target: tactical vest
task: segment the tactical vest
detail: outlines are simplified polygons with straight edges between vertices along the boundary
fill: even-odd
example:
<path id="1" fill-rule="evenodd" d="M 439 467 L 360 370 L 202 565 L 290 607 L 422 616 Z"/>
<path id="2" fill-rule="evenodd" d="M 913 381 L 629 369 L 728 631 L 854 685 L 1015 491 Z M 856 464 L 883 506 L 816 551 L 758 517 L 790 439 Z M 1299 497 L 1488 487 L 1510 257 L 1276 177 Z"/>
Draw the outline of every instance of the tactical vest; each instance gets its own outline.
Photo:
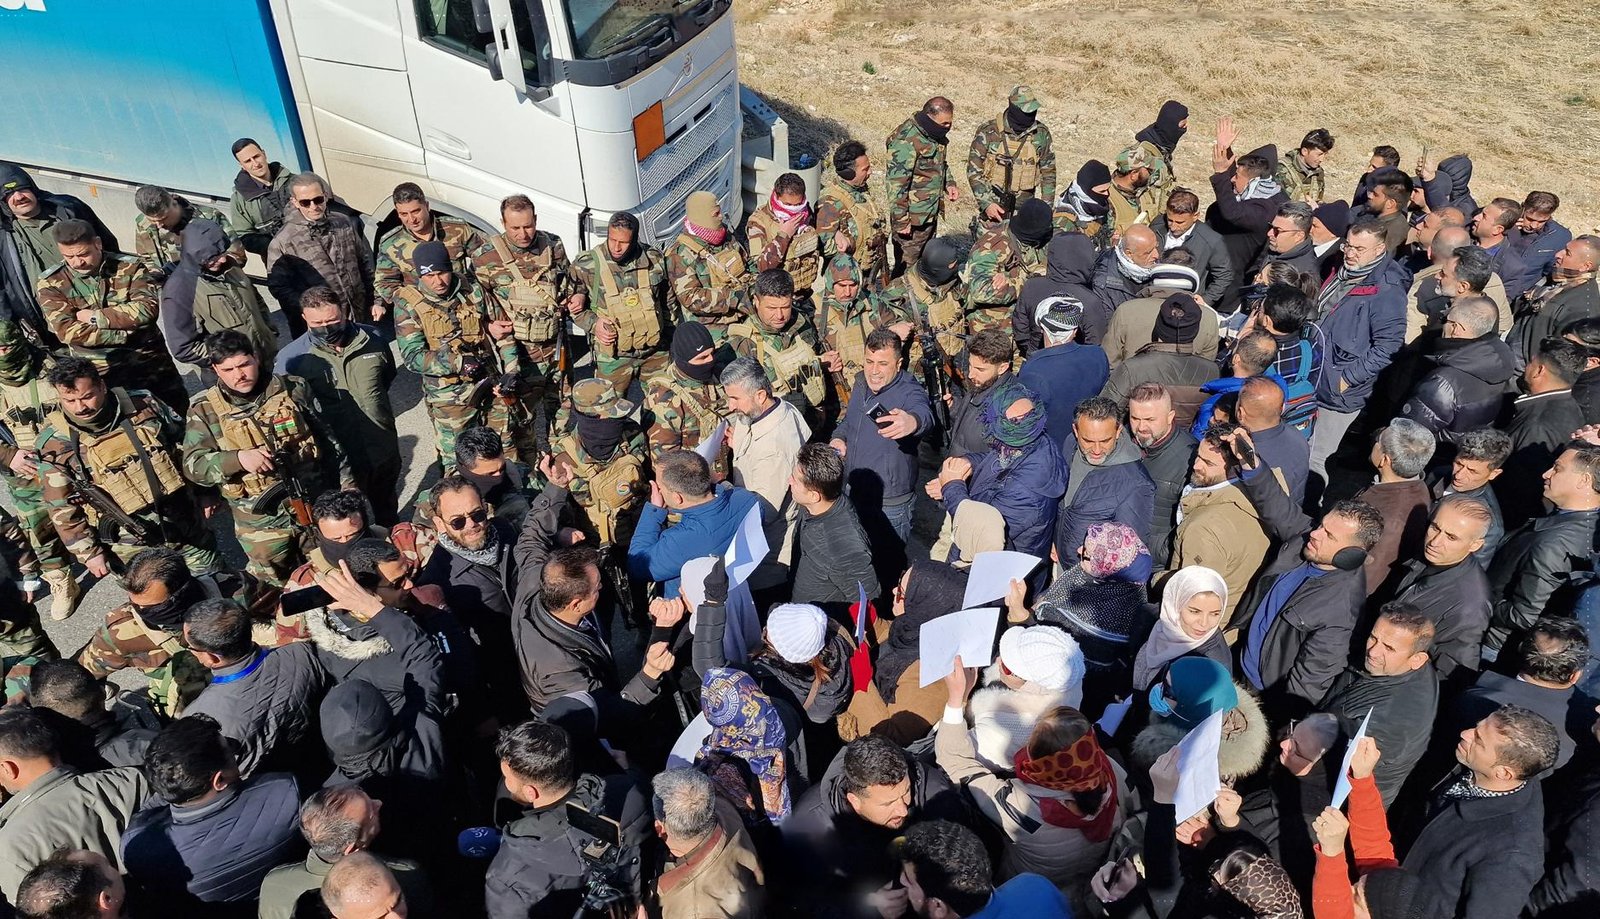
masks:
<path id="1" fill-rule="evenodd" d="M 1001 147 L 999 151 L 989 148 L 985 150 L 983 170 L 984 180 L 993 187 L 1012 192 L 1032 192 L 1039 185 L 1039 151 L 1029 135 L 1022 135 L 1015 150 L 1012 146 L 1003 114 L 995 120 L 992 129 L 998 133 Z M 1010 164 L 1010 183 L 1006 181 L 1008 159 Z"/>
<path id="2" fill-rule="evenodd" d="M 843 185 L 836 183 L 829 190 L 839 203 L 841 214 L 852 217 L 862 238 L 855 240 L 854 256 L 864 277 L 882 266 L 888 239 L 888 224 L 869 191 L 860 202 L 855 200 L 850 190 Z"/>
<path id="3" fill-rule="evenodd" d="M 118 404 L 119 421 L 102 434 L 90 434 L 72 426 L 58 409 L 47 417 L 53 430 L 64 433 L 91 480 L 105 490 L 124 512 L 135 515 L 150 509 L 161 499 L 184 491 L 186 484 L 169 451 L 159 438 L 159 423 L 134 423 L 132 402 L 124 389 L 116 388 L 109 391 Z M 82 507 L 92 525 L 99 526 L 99 513 L 86 502 Z"/>
<path id="4" fill-rule="evenodd" d="M 559 440 L 557 447 L 572 463 L 574 478 L 588 483 L 587 498 L 573 497 L 585 511 L 603 546 L 616 541 L 618 517 L 640 504 L 640 494 L 636 487 L 646 480 L 643 458 L 630 451 L 625 440 L 610 459 L 602 463 L 579 459 L 584 454 L 574 435 L 568 435 Z"/>
<path id="5" fill-rule="evenodd" d="M 852 385 L 856 374 L 862 370 L 865 353 L 865 342 L 869 331 L 866 326 L 869 316 L 865 313 L 854 320 L 848 319 L 844 311 L 848 308 L 834 300 L 824 302 L 823 309 L 829 313 L 826 317 L 830 334 L 825 346 L 837 351 L 844 368 L 841 375 L 846 386 Z"/>
<path id="6" fill-rule="evenodd" d="M 722 394 L 720 385 L 712 384 L 713 395 L 711 404 L 707 405 L 689 389 L 690 381 L 684 379 L 676 372 L 669 368 L 660 375 L 659 382 L 667 388 L 677 400 L 679 407 L 693 417 L 697 427 L 697 433 L 692 444 L 685 443 L 691 449 L 715 430 L 718 423 L 724 419 L 714 406 L 721 404 Z"/>
<path id="7" fill-rule="evenodd" d="M 813 227 L 802 226 L 791 240 L 781 267 L 791 275 L 797 296 L 810 291 L 820 273 L 819 236 Z M 780 234 L 780 225 L 776 217 L 766 210 L 757 210 L 751 214 L 749 222 L 764 228 L 768 239 L 776 239 Z"/>
<path id="8" fill-rule="evenodd" d="M 948 356 L 954 357 L 965 348 L 967 331 L 967 319 L 965 305 L 954 295 L 955 285 L 950 283 L 943 291 L 936 292 L 922 277 L 919 271 L 913 268 L 905 273 L 914 307 L 918 313 L 925 313 L 927 322 L 941 350 Z"/>
<path id="9" fill-rule="evenodd" d="M 55 394 L 54 388 L 45 384 L 36 376 L 20 386 L 0 384 L 0 411 L 4 412 L 0 420 L 11 433 L 19 450 L 32 451 L 36 449 L 38 436 L 46 416 L 59 410 L 59 401 Z"/>
<path id="10" fill-rule="evenodd" d="M 655 293 L 650 279 L 652 266 L 642 253 L 637 259 L 638 268 L 623 268 L 610 261 L 601 247 L 595 250 L 595 274 L 599 283 L 598 313 L 615 322 L 618 337 L 615 345 L 609 348 L 596 343 L 597 349 L 613 352 L 607 356 L 613 358 L 657 349 L 662 341 L 661 320 L 655 306 Z M 626 288 L 619 283 L 619 273 L 627 282 Z"/>
<path id="11" fill-rule="evenodd" d="M 800 335 L 795 335 L 788 346 L 780 348 L 765 334 L 753 324 L 740 323 L 730 327 L 729 335 L 745 337 L 754 346 L 757 360 L 767 371 L 772 383 L 774 396 L 781 398 L 798 391 L 814 406 L 821 406 L 824 396 L 824 376 L 819 358 L 810 345 Z"/>
<path id="12" fill-rule="evenodd" d="M 749 275 L 746 259 L 737 245 L 726 243 L 713 253 L 710 245 L 693 234 L 685 232 L 677 238 L 706 265 L 712 286 L 719 289 L 749 289 L 753 280 Z"/>
<path id="13" fill-rule="evenodd" d="M 230 404 L 218 386 L 207 391 L 206 400 L 217 416 L 220 431 L 216 441 L 220 448 L 232 451 L 262 449 L 287 454 L 290 468 L 277 469 L 279 475 L 292 475 L 296 471 L 294 467 L 316 462 L 319 454 L 308 424 L 303 419 L 282 379 L 267 383 L 279 390 L 261 401 L 260 405 L 241 408 Z M 224 497 L 231 501 L 261 497 L 281 480 L 277 475 L 245 472 L 239 481 L 224 482 L 220 488 Z M 269 444 L 267 431 L 271 432 Z"/>
<path id="14" fill-rule="evenodd" d="M 454 349 L 457 354 L 474 353 L 487 354 L 491 349 L 483 314 L 467 296 L 461 295 L 454 298 L 453 308 L 447 310 L 426 296 L 416 287 L 404 286 L 395 295 L 407 304 L 417 316 L 429 350 L 436 350 L 445 341 L 460 342 Z"/>
<path id="15" fill-rule="evenodd" d="M 544 344 L 557 339 L 559 321 L 559 309 L 554 292 L 557 279 L 548 277 L 553 265 L 553 244 L 548 244 L 530 260 L 537 270 L 531 273 L 526 272 L 501 233 L 491 236 L 491 242 L 505 269 L 509 270 L 514 278 L 503 296 L 514 327 L 514 335 L 520 341 Z"/>

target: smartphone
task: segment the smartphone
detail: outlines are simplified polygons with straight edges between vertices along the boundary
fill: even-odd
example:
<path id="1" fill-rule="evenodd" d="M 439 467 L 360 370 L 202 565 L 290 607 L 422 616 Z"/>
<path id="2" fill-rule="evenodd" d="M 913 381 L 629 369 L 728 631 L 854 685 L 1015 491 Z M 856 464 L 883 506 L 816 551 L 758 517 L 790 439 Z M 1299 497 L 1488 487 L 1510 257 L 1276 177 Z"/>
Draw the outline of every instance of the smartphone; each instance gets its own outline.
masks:
<path id="1" fill-rule="evenodd" d="M 868 414 L 874 421 L 878 421 L 890 414 L 890 410 L 885 408 L 881 403 L 874 403 L 872 407 L 868 410 Z"/>
<path id="2" fill-rule="evenodd" d="M 284 615 L 299 615 L 315 609 L 329 605 L 333 599 L 325 589 L 318 585 L 312 585 L 301 589 L 283 593 L 281 597 L 281 608 Z"/>
<path id="3" fill-rule="evenodd" d="M 1241 468 L 1254 468 L 1257 464 L 1257 454 L 1249 442 L 1239 439 L 1231 442 L 1231 446 Z"/>

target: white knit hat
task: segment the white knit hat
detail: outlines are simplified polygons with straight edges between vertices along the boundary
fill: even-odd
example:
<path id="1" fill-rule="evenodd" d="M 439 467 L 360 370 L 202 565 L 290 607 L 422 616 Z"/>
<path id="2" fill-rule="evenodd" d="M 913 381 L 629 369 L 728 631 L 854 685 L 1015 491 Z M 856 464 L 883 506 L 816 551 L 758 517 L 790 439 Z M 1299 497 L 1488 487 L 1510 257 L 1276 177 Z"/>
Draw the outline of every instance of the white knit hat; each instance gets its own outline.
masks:
<path id="1" fill-rule="evenodd" d="M 776 606 L 770 611 L 766 631 L 767 639 L 780 656 L 790 663 L 799 664 L 811 662 L 822 651 L 825 640 L 828 620 L 826 615 L 819 607 L 809 604 L 788 603 Z"/>
<path id="2" fill-rule="evenodd" d="M 1050 626 L 1018 627 L 1009 628 L 1000 639 L 999 658 L 1007 670 L 1026 681 L 1052 691 L 1059 692 L 1080 687 L 1085 676 L 1085 663 L 1078 642 L 1066 631 Z"/>

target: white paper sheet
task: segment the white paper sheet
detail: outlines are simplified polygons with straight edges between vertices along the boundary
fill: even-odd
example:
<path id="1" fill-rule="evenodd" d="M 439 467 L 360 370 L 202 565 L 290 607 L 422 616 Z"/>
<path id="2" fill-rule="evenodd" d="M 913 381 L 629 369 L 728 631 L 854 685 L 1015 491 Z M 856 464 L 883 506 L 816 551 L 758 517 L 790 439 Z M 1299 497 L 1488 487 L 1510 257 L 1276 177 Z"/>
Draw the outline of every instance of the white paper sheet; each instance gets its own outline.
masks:
<path id="1" fill-rule="evenodd" d="M 769 548 L 762 524 L 762 510 L 759 502 L 750 508 L 724 555 L 730 587 L 743 583 L 767 555 Z"/>
<path id="2" fill-rule="evenodd" d="M 724 419 L 718 422 L 711 435 L 700 442 L 695 448 L 695 452 L 709 463 L 714 465 L 721 451 L 729 423 Z"/>
<path id="3" fill-rule="evenodd" d="M 1228 712 L 1222 711 L 1214 714 L 1189 732 L 1177 746 L 1177 765 L 1178 782 L 1174 797 L 1175 819 L 1178 824 L 1196 815 L 1212 803 L 1222 786 L 1219 763 L 1219 754 L 1223 721 Z"/>
<path id="4" fill-rule="evenodd" d="M 1108 704 L 1097 724 L 1108 737 L 1114 737 L 1133 703 L 1133 696 L 1124 700 Z"/>
<path id="5" fill-rule="evenodd" d="M 1003 601 L 1009 592 L 1011 580 L 1023 580 L 1043 561 L 1038 557 L 1014 551 L 993 551 L 980 553 L 975 557 L 969 572 L 963 603 L 964 607 L 971 608 L 981 603 Z"/>
<path id="6" fill-rule="evenodd" d="M 922 624 L 919 635 L 920 685 L 924 687 L 942 679 L 954 670 L 954 660 L 959 654 L 964 667 L 986 667 L 993 663 L 993 648 L 1000 610 L 992 607 L 964 610 L 942 616 Z"/>
<path id="7" fill-rule="evenodd" d="M 1345 751 L 1331 801 L 1331 807 L 1341 808 L 1352 790 L 1349 774 L 1351 762 L 1360 741 L 1367 736 L 1367 730 L 1374 707 L 1370 707 L 1356 733 L 1351 739 Z"/>

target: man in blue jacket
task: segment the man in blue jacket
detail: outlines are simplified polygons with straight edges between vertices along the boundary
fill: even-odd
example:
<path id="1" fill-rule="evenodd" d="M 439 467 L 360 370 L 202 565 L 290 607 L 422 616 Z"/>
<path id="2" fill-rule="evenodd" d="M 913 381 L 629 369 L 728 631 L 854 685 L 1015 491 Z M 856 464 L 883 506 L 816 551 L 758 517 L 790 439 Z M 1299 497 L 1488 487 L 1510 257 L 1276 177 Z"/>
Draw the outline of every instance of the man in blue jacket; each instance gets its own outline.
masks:
<path id="1" fill-rule="evenodd" d="M 730 485 L 713 491 L 709 465 L 696 451 L 674 450 L 663 453 L 654 461 L 655 473 L 649 503 L 644 508 L 628 549 L 628 570 L 633 577 L 661 583 L 664 597 L 675 598 L 679 593 L 683 565 L 694 558 L 723 555 L 750 509 L 758 504 L 753 493 Z M 668 513 L 679 514 L 679 523 L 667 528 Z"/>
<path id="2" fill-rule="evenodd" d="M 1329 462 L 1374 391 L 1374 384 L 1404 342 L 1410 273 L 1385 252 L 1385 228 L 1378 220 L 1364 219 L 1352 226 L 1345 241 L 1343 266 L 1324 284 L 1318 299 L 1325 350 L 1322 371 L 1316 391 L 1318 410 L 1310 441 L 1310 471 L 1325 487 L 1330 479 Z"/>
<path id="3" fill-rule="evenodd" d="M 1100 346 L 1078 343 L 1085 306 L 1073 297 L 1048 297 L 1040 303 L 1036 324 L 1041 332 L 1044 348 L 1030 354 L 1019 372 L 1019 378 L 1026 387 L 1037 394 L 1047 413 L 1046 435 L 1059 446 L 1071 435 L 1073 409 L 1082 401 L 1097 394 L 1109 378 L 1108 358 Z"/>
<path id="4" fill-rule="evenodd" d="M 1100 522 L 1117 522 L 1131 527 L 1148 546 L 1156 485 L 1142 464 L 1142 452 L 1121 423 L 1122 409 L 1111 399 L 1096 397 L 1079 402 L 1075 410 L 1072 433 L 1062 450 L 1066 465 L 1066 485 L 1055 528 L 1055 546 L 1063 568 L 1076 564 L 1089 526 Z"/>

